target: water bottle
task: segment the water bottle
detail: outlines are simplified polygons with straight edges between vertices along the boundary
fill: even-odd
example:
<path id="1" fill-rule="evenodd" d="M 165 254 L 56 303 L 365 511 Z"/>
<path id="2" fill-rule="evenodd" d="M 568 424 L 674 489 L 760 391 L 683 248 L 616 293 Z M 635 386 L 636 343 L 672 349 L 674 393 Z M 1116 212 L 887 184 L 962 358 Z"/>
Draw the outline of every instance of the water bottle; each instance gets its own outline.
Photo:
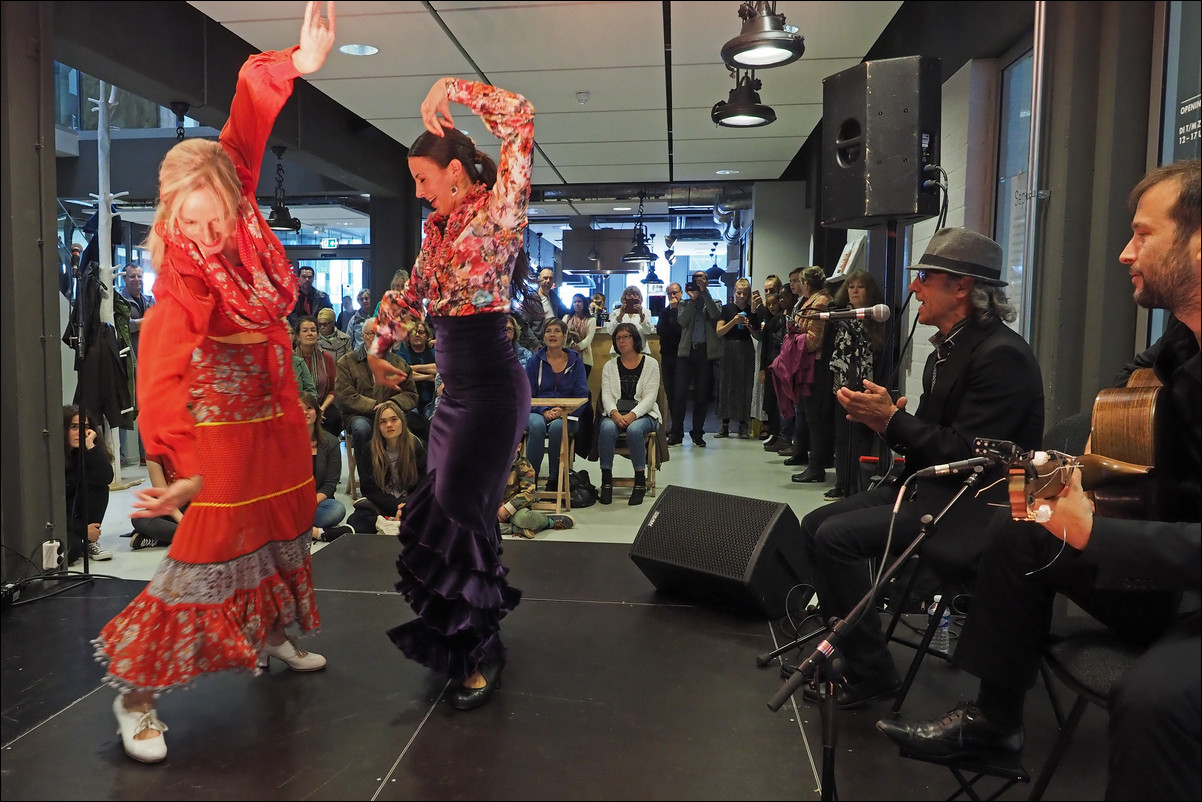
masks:
<path id="1" fill-rule="evenodd" d="M 937 628 L 928 648 L 946 655 L 950 649 L 950 605 L 944 609 Z M 941 595 L 935 595 L 928 611 L 928 620 L 934 616 L 941 600 Z"/>

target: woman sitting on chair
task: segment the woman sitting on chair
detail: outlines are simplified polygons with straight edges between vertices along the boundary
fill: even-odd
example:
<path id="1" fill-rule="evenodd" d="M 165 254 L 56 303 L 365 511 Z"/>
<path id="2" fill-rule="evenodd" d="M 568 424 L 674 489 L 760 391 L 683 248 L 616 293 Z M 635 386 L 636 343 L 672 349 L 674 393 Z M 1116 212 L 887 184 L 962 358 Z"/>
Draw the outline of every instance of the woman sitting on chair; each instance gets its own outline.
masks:
<path id="1" fill-rule="evenodd" d="M 613 341 L 619 355 L 605 363 L 602 373 L 601 400 L 601 420 L 598 441 L 598 451 L 602 477 L 598 501 L 603 504 L 611 504 L 613 484 L 612 470 L 618 437 L 625 432 L 629 456 L 635 471 L 634 483 L 628 505 L 642 504 L 646 489 L 646 470 L 647 462 L 646 437 L 659 426 L 661 414 L 656 403 L 661 380 L 659 365 L 655 359 L 642 353 L 642 337 L 634 324 L 621 322 L 614 328 Z"/>
<path id="2" fill-rule="evenodd" d="M 355 502 L 355 510 L 346 521 L 355 532 L 373 534 L 377 532 L 376 519 L 379 515 L 399 520 L 405 501 L 426 473 L 426 450 L 420 439 L 409 430 L 404 413 L 394 401 L 386 400 L 378 406 L 375 413 L 372 438 L 356 451 L 356 463 L 360 468 L 360 490 L 364 497 Z"/>
<path id="3" fill-rule="evenodd" d="M 557 406 L 538 406 L 539 398 L 584 398 L 589 396 L 583 359 L 578 352 L 565 349 L 567 326 L 561 319 L 552 318 L 546 321 L 543 332 L 544 344 L 527 363 L 526 370 L 530 382 L 533 405 L 527 429 L 527 457 L 537 473 L 541 468 L 545 440 L 550 448 L 547 491 L 556 491 L 560 467 L 560 454 L 564 430 L 563 411 Z M 578 430 L 578 421 L 571 418 L 568 422 L 568 434 L 575 435 Z"/>

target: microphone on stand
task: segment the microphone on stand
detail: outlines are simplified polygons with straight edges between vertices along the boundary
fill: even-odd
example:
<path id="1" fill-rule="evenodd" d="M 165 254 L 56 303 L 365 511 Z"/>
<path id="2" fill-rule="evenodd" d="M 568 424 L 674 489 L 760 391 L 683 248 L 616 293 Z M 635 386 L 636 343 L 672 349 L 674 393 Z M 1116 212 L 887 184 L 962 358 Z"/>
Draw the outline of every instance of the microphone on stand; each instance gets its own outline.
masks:
<path id="1" fill-rule="evenodd" d="M 871 307 L 851 309 L 836 311 L 826 311 L 808 314 L 807 317 L 820 320 L 869 319 L 879 322 L 884 322 L 890 319 L 891 313 L 889 306 L 882 303 Z"/>
<path id="2" fill-rule="evenodd" d="M 980 467 L 990 467 L 1004 461 L 994 456 L 980 456 L 948 463 L 935 465 L 919 470 L 914 474 L 914 478 L 929 478 L 960 473 Z"/>

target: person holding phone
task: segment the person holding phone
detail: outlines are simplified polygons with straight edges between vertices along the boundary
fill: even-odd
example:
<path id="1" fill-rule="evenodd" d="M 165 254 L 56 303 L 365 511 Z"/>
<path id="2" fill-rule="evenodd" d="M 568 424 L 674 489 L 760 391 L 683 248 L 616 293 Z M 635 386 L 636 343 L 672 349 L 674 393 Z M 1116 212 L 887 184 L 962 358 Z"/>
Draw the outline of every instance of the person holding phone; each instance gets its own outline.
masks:
<path id="1" fill-rule="evenodd" d="M 686 286 L 687 300 L 683 300 L 678 317 L 682 332 L 679 346 L 675 395 L 671 401 L 671 431 L 668 437 L 668 446 L 677 445 L 683 442 L 685 412 L 689 399 L 689 388 L 692 387 L 693 414 L 690 435 L 694 446 L 705 447 L 704 426 L 711 390 L 713 363 L 720 355 L 720 342 L 715 328 L 721 315 L 721 308 L 710 294 L 708 288 L 708 278 L 704 271 L 696 271 Z"/>
<path id="2" fill-rule="evenodd" d="M 716 334 L 725 340 L 719 363 L 719 378 L 717 408 L 722 424 L 716 437 L 723 438 L 730 436 L 729 426 L 732 419 L 738 422 L 738 435 L 740 439 L 750 439 L 749 424 L 751 413 L 753 386 L 756 370 L 754 340 L 759 338 L 761 323 L 760 313 L 751 309 L 751 284 L 745 277 L 736 281 L 733 301 L 723 306 L 720 319 L 716 326 Z"/>
<path id="3" fill-rule="evenodd" d="M 650 314 L 643 306 L 643 294 L 637 285 L 630 285 L 624 289 L 621 298 L 621 304 L 611 317 L 610 321 L 606 325 L 606 330 L 612 336 L 620 323 L 629 323 L 635 326 L 640 335 L 642 342 L 641 352 L 649 355 L 651 352 L 647 336 L 654 332 L 654 326 Z M 611 344 L 610 356 L 616 356 L 618 352 L 615 345 Z"/>

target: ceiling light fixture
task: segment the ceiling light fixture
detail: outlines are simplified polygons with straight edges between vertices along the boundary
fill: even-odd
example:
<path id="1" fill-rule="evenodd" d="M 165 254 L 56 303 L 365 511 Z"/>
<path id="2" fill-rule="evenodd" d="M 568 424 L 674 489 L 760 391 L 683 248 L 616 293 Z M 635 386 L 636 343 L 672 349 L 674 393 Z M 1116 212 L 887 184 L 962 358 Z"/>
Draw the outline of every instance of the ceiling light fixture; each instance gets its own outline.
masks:
<path id="1" fill-rule="evenodd" d="M 596 247 L 596 230 L 590 221 L 590 228 L 592 231 L 592 246 L 586 256 L 587 261 L 596 262 L 601 258 Z"/>
<path id="2" fill-rule="evenodd" d="M 744 128 L 765 126 L 775 121 L 776 115 L 772 108 L 761 103 L 758 91 L 763 83 L 756 77 L 753 69 L 740 75 L 739 69 L 730 69 L 736 81 L 735 88 L 730 91 L 728 101 L 716 103 L 711 112 L 711 120 L 718 126 Z"/>
<path id="3" fill-rule="evenodd" d="M 339 51 L 345 54 L 353 56 L 371 56 L 376 54 L 380 51 L 377 47 L 365 44 L 347 44 L 339 47 Z"/>
<path id="4" fill-rule="evenodd" d="M 652 263 L 656 260 L 647 243 L 648 237 L 646 227 L 643 221 L 644 211 L 644 193 L 640 193 L 639 198 L 640 202 L 633 232 L 633 246 L 631 250 L 620 258 L 623 263 Z"/>
<path id="5" fill-rule="evenodd" d="M 732 68 L 754 69 L 782 66 L 800 59 L 805 51 L 804 38 L 795 26 L 785 25 L 785 15 L 776 13 L 776 1 L 745 2 L 739 7 L 738 16 L 743 20 L 741 33 L 727 42 L 721 49 L 722 61 Z"/>
<path id="6" fill-rule="evenodd" d="M 287 207 L 284 189 L 284 170 L 282 162 L 283 155 L 288 148 L 278 145 L 270 148 L 277 158 L 276 183 L 274 198 L 270 215 L 266 221 L 271 230 L 300 232 L 303 223 L 292 217 Z"/>

